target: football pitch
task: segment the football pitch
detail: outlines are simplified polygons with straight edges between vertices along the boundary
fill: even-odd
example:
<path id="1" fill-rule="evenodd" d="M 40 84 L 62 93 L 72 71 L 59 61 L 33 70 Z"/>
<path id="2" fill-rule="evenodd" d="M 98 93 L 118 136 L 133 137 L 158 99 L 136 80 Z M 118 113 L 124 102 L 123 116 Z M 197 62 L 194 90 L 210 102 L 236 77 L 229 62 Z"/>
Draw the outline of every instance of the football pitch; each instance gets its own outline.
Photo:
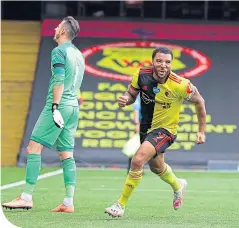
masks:
<path id="1" fill-rule="evenodd" d="M 33 199 L 34 199 L 34 206 L 31 211 L 21 210 L 3 210 L 5 215 L 10 222 L 19 227 L 26 228 L 41 228 L 73 228 L 77 227 L 88 228 L 160 228 L 234 228 L 239 227 L 239 173 L 207 172 L 175 172 L 177 176 L 187 179 L 188 185 L 185 194 L 185 199 L 183 207 L 176 212 L 172 207 L 172 189 L 158 177 L 149 171 L 146 171 L 139 186 L 132 196 L 127 206 L 125 216 L 121 218 L 112 218 L 104 213 L 104 208 L 109 206 L 117 200 L 120 195 L 126 176 L 126 170 L 83 170 L 77 169 L 77 187 L 74 200 L 75 210 L 74 214 L 53 213 L 49 211 L 60 204 L 64 196 L 64 187 L 62 174 L 49 177 L 38 181 Z M 24 180 L 25 169 L 21 168 L 1 168 L 2 186 L 14 182 Z M 1 190 L 1 202 L 5 202 L 16 198 L 21 192 L 23 185 L 7 189 Z M 41 174 L 57 170 L 52 168 L 42 168 Z"/>

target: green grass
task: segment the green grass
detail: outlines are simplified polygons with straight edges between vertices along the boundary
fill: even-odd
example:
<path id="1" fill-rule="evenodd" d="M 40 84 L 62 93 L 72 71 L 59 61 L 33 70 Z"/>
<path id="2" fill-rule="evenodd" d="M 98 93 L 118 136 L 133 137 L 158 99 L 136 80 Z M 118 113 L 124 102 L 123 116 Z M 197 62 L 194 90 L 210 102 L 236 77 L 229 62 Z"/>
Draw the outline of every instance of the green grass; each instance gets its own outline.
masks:
<path id="1" fill-rule="evenodd" d="M 125 179 L 126 175 L 125 171 L 119 170 L 112 171 L 106 170 L 96 171 L 82 170 L 78 170 L 77 187 L 74 204 L 76 210 L 74 214 L 61 214 L 48 212 L 61 202 L 64 196 L 64 187 L 62 175 L 52 177 L 38 181 L 34 197 L 34 207 L 32 211 L 14 211 L 4 210 L 5 216 L 14 224 L 23 228 L 30 228 L 34 227 L 49 228 L 53 227 L 62 228 L 75 227 L 90 228 L 159 228 L 234 228 L 239 227 L 239 215 L 238 211 L 239 203 L 239 173 L 234 173 L 187 172 L 177 172 L 177 176 L 186 178 L 189 184 L 185 194 L 185 201 L 183 206 L 179 211 L 174 211 L 172 207 L 172 192 L 169 186 L 158 178 L 158 177 L 147 171 L 142 180 L 138 188 L 133 195 L 128 204 L 125 216 L 121 218 L 112 218 L 104 213 L 104 208 L 111 205 L 120 195 Z M 22 186 L 2 191 L 2 203 L 13 199 L 21 193 Z M 2 169 L 2 177 L 6 185 L 7 175 L 16 175 L 20 180 L 24 179 L 24 172 L 20 172 L 18 168 L 6 169 Z"/>
<path id="2" fill-rule="evenodd" d="M 3 185 L 15 182 L 20 180 L 24 180 L 25 178 L 25 168 L 1 168 L 1 185 Z M 49 172 L 54 171 L 60 168 L 44 168 L 41 170 L 41 174 L 43 174 Z"/>

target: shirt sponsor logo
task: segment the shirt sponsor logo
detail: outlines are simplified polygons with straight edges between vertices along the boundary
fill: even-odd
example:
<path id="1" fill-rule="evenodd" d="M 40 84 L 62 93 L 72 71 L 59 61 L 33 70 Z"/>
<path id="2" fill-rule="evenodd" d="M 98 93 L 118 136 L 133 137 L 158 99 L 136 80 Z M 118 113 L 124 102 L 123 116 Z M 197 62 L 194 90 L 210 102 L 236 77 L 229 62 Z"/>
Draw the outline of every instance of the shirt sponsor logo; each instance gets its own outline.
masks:
<path id="1" fill-rule="evenodd" d="M 142 100 L 145 104 L 154 103 L 155 101 L 155 100 L 150 98 L 148 95 L 143 92 L 142 93 Z"/>

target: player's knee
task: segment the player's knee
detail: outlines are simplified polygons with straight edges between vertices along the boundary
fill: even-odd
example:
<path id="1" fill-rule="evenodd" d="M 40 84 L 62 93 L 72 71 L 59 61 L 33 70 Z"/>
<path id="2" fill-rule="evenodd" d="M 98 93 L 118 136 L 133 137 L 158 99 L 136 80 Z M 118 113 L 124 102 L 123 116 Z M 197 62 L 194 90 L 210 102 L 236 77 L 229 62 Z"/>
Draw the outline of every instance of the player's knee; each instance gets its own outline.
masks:
<path id="1" fill-rule="evenodd" d="M 41 149 L 35 149 L 28 145 L 26 149 L 26 153 L 29 154 L 41 154 Z"/>
<path id="2" fill-rule="evenodd" d="M 30 146 L 28 145 L 26 149 L 27 154 L 32 154 L 32 151 Z"/>
<path id="3" fill-rule="evenodd" d="M 43 146 L 39 143 L 32 141 L 30 141 L 28 146 L 26 148 L 26 153 L 29 154 L 41 154 L 41 153 Z"/>
<path id="4" fill-rule="evenodd" d="M 27 154 L 31 154 L 32 152 L 31 147 L 28 145 L 26 148 L 26 152 Z"/>
<path id="5" fill-rule="evenodd" d="M 131 164 L 131 170 L 132 168 L 135 169 L 141 169 L 144 165 L 145 162 L 142 157 L 138 156 L 136 156 L 132 159 Z"/>

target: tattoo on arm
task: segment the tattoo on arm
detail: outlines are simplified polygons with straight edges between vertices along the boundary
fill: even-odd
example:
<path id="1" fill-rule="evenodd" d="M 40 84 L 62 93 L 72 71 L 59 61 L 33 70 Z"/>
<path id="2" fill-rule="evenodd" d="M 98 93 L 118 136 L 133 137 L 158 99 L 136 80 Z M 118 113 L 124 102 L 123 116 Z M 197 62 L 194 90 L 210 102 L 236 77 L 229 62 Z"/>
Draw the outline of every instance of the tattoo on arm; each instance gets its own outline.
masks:
<path id="1" fill-rule="evenodd" d="M 197 90 L 196 91 L 195 93 L 188 101 L 195 104 L 196 112 L 198 120 L 199 128 L 199 132 L 205 133 L 206 129 L 206 113 L 205 102 L 204 100 Z"/>
<path id="2" fill-rule="evenodd" d="M 140 91 L 135 89 L 131 86 L 129 86 L 127 91 L 125 93 L 126 96 L 128 96 L 128 100 L 127 105 L 129 105 L 134 103 L 138 95 L 139 92 Z"/>

